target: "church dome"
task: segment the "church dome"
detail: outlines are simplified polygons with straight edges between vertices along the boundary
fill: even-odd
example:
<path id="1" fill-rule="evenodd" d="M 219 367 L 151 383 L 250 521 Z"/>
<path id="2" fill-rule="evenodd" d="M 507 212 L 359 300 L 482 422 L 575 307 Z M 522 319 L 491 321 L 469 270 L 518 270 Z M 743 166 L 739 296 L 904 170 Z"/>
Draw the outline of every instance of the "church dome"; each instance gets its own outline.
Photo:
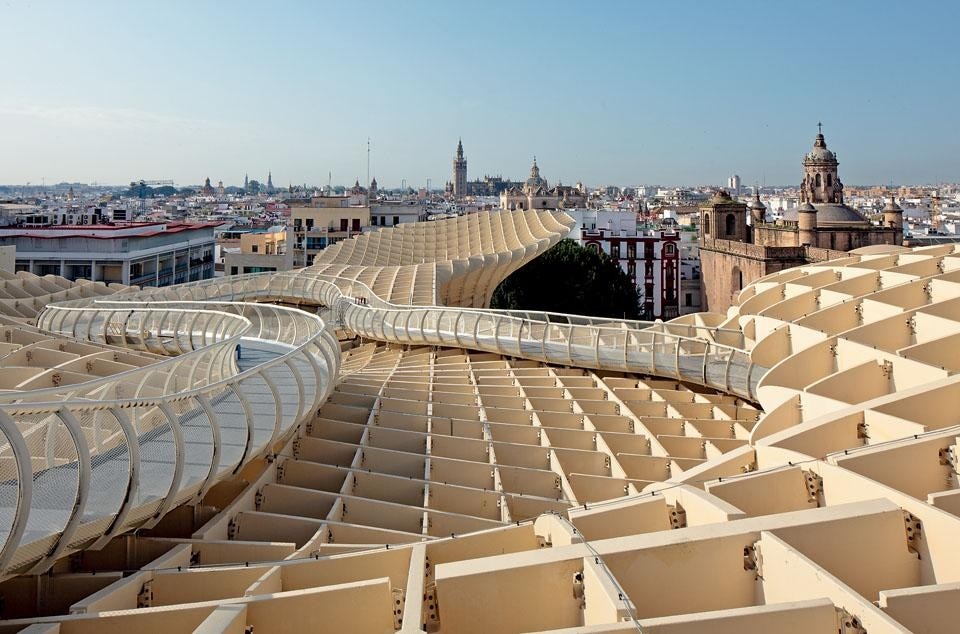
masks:
<path id="1" fill-rule="evenodd" d="M 833 163 L 837 162 L 836 155 L 828 149 L 824 137 L 822 133 L 818 133 L 811 151 L 805 155 L 804 163 L 812 162 L 821 163 Z"/>
<path id="2" fill-rule="evenodd" d="M 530 170 L 530 177 L 525 182 L 525 188 L 529 191 L 535 191 L 540 188 L 547 188 L 547 181 L 540 176 L 540 172 L 535 157 Z"/>
<path id="3" fill-rule="evenodd" d="M 801 207 L 784 212 L 783 219 L 789 221 L 798 221 L 798 212 L 804 211 L 817 210 L 817 226 L 834 226 L 838 227 L 849 226 L 869 226 L 869 221 L 856 210 L 844 204 L 832 203 L 804 203 Z"/>
<path id="4" fill-rule="evenodd" d="M 818 225 L 827 225 L 831 224 L 842 225 L 852 225 L 869 224 L 869 221 L 856 210 L 844 204 L 828 203 L 814 205 L 817 210 Z"/>

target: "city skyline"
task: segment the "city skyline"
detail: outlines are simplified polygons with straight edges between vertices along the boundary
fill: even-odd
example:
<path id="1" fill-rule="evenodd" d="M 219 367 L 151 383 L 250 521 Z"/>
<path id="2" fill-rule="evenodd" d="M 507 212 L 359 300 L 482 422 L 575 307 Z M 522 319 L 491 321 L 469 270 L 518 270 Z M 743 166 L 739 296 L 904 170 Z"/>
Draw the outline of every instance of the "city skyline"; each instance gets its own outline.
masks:
<path id="1" fill-rule="evenodd" d="M 0 11 L 15 28 L 0 44 L 0 56 L 15 61 L 0 80 L 0 134 L 6 150 L 0 157 L 0 183 L 93 182 L 121 184 L 140 179 L 171 179 L 178 183 L 241 182 L 242 174 L 273 170 L 276 187 L 305 183 L 367 183 L 367 138 L 372 140 L 371 171 L 382 187 L 442 185 L 448 180 L 458 137 L 463 139 L 470 181 L 487 174 L 523 179 L 535 154 L 548 182 L 722 184 L 731 173 L 741 174 L 744 185 L 798 183 L 803 173 L 798 158 L 808 150 L 819 120 L 850 184 L 926 184 L 960 179 L 960 139 L 951 109 L 960 90 L 948 80 L 958 56 L 948 29 L 960 13 L 949 3 L 913 5 L 805 3 L 802 10 L 735 3 L 719 7 L 604 4 L 599 11 L 562 3 L 546 13 L 534 5 L 468 12 L 428 3 L 399 8 L 386 4 L 339 7 L 288 3 L 279 15 L 254 4 L 239 3 L 228 12 L 213 4 L 134 7 L 104 1 L 88 8 L 62 3 L 5 5 Z M 908 39 L 891 28 L 923 17 L 923 37 Z"/>

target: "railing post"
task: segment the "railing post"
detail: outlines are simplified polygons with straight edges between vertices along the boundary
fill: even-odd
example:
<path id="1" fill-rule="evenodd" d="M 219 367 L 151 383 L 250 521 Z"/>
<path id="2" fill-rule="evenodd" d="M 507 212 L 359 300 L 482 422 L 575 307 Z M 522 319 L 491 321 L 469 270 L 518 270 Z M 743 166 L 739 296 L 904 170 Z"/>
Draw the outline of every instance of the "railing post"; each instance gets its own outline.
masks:
<path id="1" fill-rule="evenodd" d="M 710 346 L 710 344 L 706 338 L 701 339 L 704 343 L 704 348 L 702 357 L 701 380 L 701 384 L 707 386 L 707 375 L 708 353 Z"/>
<path id="2" fill-rule="evenodd" d="M 675 375 L 678 380 L 681 379 L 680 364 L 680 343 L 681 341 L 678 337 L 674 336 L 675 355 L 674 356 L 674 369 Z"/>
<path id="3" fill-rule="evenodd" d="M 596 336 L 594 344 L 594 355 L 595 367 L 599 368 L 600 366 L 599 350 L 600 344 L 601 328 L 596 326 L 591 326 L 592 329 L 595 330 Z"/>
<path id="4" fill-rule="evenodd" d="M 454 324 L 453 330 L 456 342 L 459 347 L 463 347 L 460 337 L 460 323 L 465 311 L 461 310 L 457 312 L 457 317 Z"/>
<path id="5" fill-rule="evenodd" d="M 655 373 L 656 369 L 656 361 L 657 339 L 658 332 L 653 330 L 652 335 L 652 339 L 650 351 L 650 364 L 649 369 L 651 374 Z"/>
<path id="6" fill-rule="evenodd" d="M 151 519 L 144 524 L 144 528 L 151 528 L 157 524 L 171 506 L 180 490 L 185 459 L 184 437 L 178 417 L 167 402 L 160 402 L 158 406 L 160 411 L 168 421 L 173 441 L 175 456 L 175 464 L 170 486 L 166 496 L 161 502 Z"/>
<path id="7" fill-rule="evenodd" d="M 17 470 L 18 480 L 16 505 L 11 522 L 10 530 L 0 550 L 0 574 L 5 574 L 10 561 L 19 545 L 26 527 L 32 503 L 33 483 L 33 468 L 29 450 L 15 420 L 4 410 L 0 409 L 0 429 L 11 447 Z"/>
<path id="8" fill-rule="evenodd" d="M 109 410 L 118 422 L 128 448 L 129 463 L 128 468 L 128 481 L 125 496 L 111 524 L 103 533 L 89 548 L 99 550 L 109 542 L 113 537 L 124 529 L 124 522 L 136 498 L 139 487 L 140 469 L 140 457 L 138 436 L 129 419 L 121 409 L 114 407 Z"/>
<path id="9" fill-rule="evenodd" d="M 61 407 L 55 416 L 61 420 L 71 436 L 77 452 L 78 476 L 78 483 L 77 496 L 66 523 L 53 547 L 35 564 L 30 569 L 30 574 L 38 574 L 45 571 L 52 565 L 67 546 L 83 516 L 90 490 L 90 482 L 92 469 L 90 452 L 86 437 L 79 422 L 66 407 Z"/>

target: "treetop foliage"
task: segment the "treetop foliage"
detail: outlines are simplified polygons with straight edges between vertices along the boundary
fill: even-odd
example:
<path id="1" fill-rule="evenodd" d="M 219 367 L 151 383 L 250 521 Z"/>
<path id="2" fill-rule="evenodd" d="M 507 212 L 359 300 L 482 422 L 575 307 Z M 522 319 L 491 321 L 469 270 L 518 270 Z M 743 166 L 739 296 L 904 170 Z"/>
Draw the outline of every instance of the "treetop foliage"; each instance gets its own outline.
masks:
<path id="1" fill-rule="evenodd" d="M 637 319 L 639 311 L 637 290 L 629 276 L 603 252 L 581 246 L 572 240 L 565 239 L 506 278 L 496 289 L 491 299 L 491 308 L 501 309 L 532 310 L 617 318 Z"/>

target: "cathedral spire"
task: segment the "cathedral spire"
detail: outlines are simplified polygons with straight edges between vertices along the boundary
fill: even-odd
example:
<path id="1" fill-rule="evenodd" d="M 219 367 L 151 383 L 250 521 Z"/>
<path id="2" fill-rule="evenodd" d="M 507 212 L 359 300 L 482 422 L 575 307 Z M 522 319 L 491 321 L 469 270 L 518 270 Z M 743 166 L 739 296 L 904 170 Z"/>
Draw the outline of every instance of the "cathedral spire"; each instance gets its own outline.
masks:
<path id="1" fill-rule="evenodd" d="M 455 197 L 464 197 L 467 193 L 467 162 L 464 156 L 462 143 L 462 139 L 458 139 L 456 156 L 453 161 L 453 169 L 452 192 Z"/>

